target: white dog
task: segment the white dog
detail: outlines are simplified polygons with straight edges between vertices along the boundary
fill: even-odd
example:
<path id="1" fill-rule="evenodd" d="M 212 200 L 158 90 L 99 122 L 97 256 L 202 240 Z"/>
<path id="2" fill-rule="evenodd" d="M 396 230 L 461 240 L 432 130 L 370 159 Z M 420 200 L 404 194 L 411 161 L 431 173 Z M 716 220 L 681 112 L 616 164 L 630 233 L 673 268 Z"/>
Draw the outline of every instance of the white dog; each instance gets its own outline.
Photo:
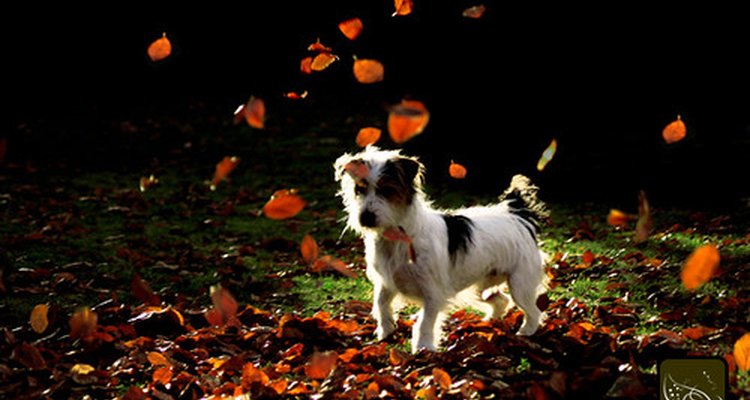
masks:
<path id="1" fill-rule="evenodd" d="M 502 317 L 512 304 L 498 286 L 507 282 L 513 300 L 526 314 L 518 335 L 532 335 L 545 317 L 536 304 L 537 296 L 545 291 L 545 276 L 541 254 L 535 238 L 545 209 L 536 198 L 537 189 L 525 176 L 515 175 L 510 187 L 496 204 L 452 210 L 435 210 L 422 191 L 423 166 L 417 159 L 401 155 L 398 151 L 385 151 L 371 145 L 360 153 L 342 155 L 335 163 L 336 178 L 341 184 L 340 192 L 348 217 L 348 226 L 364 237 L 368 279 L 374 284 L 373 316 L 377 321 L 376 335 L 380 341 L 395 331 L 393 300 L 399 294 L 417 302 L 422 307 L 413 328 L 412 351 L 417 352 L 420 348 L 436 351 L 435 329 L 441 314 L 460 292 L 469 293 L 489 306 L 488 317 Z"/>

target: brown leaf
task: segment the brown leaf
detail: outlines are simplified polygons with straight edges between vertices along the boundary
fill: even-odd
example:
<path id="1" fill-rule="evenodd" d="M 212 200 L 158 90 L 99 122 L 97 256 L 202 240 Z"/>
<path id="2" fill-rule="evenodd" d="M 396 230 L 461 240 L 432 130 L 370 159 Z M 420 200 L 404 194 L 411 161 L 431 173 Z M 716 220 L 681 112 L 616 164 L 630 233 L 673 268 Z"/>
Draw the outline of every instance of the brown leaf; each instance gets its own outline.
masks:
<path id="1" fill-rule="evenodd" d="M 317 244 L 310 234 L 306 234 L 301 242 L 300 251 L 303 259 L 305 263 L 309 265 L 313 263 L 318 257 L 318 253 L 319 249 Z"/>
<path id="2" fill-rule="evenodd" d="M 49 307 L 45 304 L 37 304 L 32 310 L 29 321 L 32 328 L 36 333 L 42 333 L 47 329 L 48 325 L 48 313 Z"/>
<path id="3" fill-rule="evenodd" d="M 653 224 L 651 212 L 649 204 L 644 191 L 642 189 L 639 194 L 638 218 L 636 224 L 635 236 L 634 241 L 637 243 L 645 242 L 648 238 L 651 232 Z"/>
<path id="4" fill-rule="evenodd" d="M 25 342 L 22 342 L 15 347 L 10 358 L 20 363 L 27 368 L 31 370 L 39 370 L 48 368 L 46 362 L 41 353 L 36 347 Z"/>
<path id="5" fill-rule="evenodd" d="M 266 111 L 265 104 L 263 100 L 259 98 L 251 97 L 245 105 L 242 111 L 246 122 L 250 126 L 257 129 L 264 129 Z"/>
<path id="6" fill-rule="evenodd" d="M 356 273 L 349 268 L 346 263 L 345 263 L 339 259 L 336 259 L 327 255 L 322 257 L 315 261 L 312 268 L 313 272 L 316 272 L 326 270 L 333 270 L 338 272 L 345 276 L 356 279 L 358 277 Z"/>
<path id="7" fill-rule="evenodd" d="M 163 385 L 167 385 L 171 380 L 173 376 L 172 368 L 168 366 L 164 366 L 155 370 L 152 375 L 152 382 L 159 383 Z"/>
<path id="8" fill-rule="evenodd" d="M 152 351 L 147 354 L 147 358 L 149 362 L 150 362 L 152 366 L 164 366 L 171 367 L 172 365 L 170 361 L 162 354 L 156 351 Z"/>
<path id="9" fill-rule="evenodd" d="M 336 351 L 328 351 L 323 353 L 317 352 L 313 354 L 310 361 L 304 366 L 305 375 L 312 379 L 325 379 L 331 372 L 336 365 L 338 358 Z"/>
<path id="10" fill-rule="evenodd" d="M 142 280 L 139 274 L 135 273 L 133 277 L 131 283 L 131 290 L 134 297 L 135 297 L 146 305 L 157 306 L 161 304 L 161 300 L 159 296 L 155 294 L 146 282 Z"/>
<path id="11" fill-rule="evenodd" d="M 439 385 L 443 390 L 448 390 L 452 384 L 452 380 L 449 374 L 445 370 L 435 367 L 437 368 L 433 368 L 432 373 L 434 379 Z"/>
<path id="12" fill-rule="evenodd" d="M 94 333 L 96 331 L 98 318 L 96 313 L 92 311 L 87 307 L 81 307 L 71 317 L 69 321 L 70 329 L 70 336 L 74 339 L 83 338 Z"/>
<path id="13" fill-rule="evenodd" d="M 131 386 L 125 393 L 122 398 L 122 400 L 147 400 L 148 398 L 144 392 L 140 387 L 136 386 Z"/>
<path id="14" fill-rule="evenodd" d="M 215 312 L 218 312 L 221 320 L 221 325 L 237 321 L 236 317 L 239 305 L 229 291 L 220 285 L 217 285 L 210 288 L 212 302 Z M 214 320 L 216 315 L 211 315 Z"/>
<path id="15" fill-rule="evenodd" d="M 468 8 L 463 11 L 462 16 L 468 18 L 477 19 L 481 18 L 485 11 L 486 11 L 486 7 L 484 5 L 480 4 L 480 5 L 473 6 Z"/>
<path id="16" fill-rule="evenodd" d="M 408 355 L 402 351 L 399 350 L 395 348 L 391 348 L 389 352 L 389 363 L 393 366 L 398 366 L 404 364 L 408 359 Z"/>
<path id="17" fill-rule="evenodd" d="M 248 362 L 243 366 L 242 373 L 242 387 L 246 389 L 250 389 L 253 383 L 259 383 L 262 385 L 266 385 L 270 380 L 266 373 L 254 366 L 252 362 Z"/>
<path id="18" fill-rule="evenodd" d="M 682 330 L 682 335 L 687 338 L 693 340 L 698 340 L 706 336 L 711 334 L 716 331 L 716 329 L 703 326 L 699 326 L 686 328 Z"/>

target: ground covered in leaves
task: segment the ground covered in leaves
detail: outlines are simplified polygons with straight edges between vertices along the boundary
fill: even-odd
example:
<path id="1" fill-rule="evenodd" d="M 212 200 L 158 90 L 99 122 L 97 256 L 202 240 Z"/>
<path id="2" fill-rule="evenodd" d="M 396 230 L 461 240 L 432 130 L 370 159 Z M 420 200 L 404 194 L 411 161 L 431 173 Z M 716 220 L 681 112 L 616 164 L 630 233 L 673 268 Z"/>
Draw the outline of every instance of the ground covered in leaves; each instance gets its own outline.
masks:
<path id="1" fill-rule="evenodd" d="M 364 277 L 363 247 L 356 237 L 344 233 L 331 164 L 341 152 L 354 150 L 355 127 L 365 125 L 369 117 L 304 125 L 296 133 L 231 126 L 231 116 L 188 123 L 172 119 L 119 122 L 106 128 L 110 134 L 101 148 L 118 148 L 136 160 L 127 164 L 90 165 L 68 161 L 7 162 L 0 170 L 0 394 L 3 398 L 62 398 L 189 399 L 214 396 L 346 398 L 613 398 L 656 397 L 658 361 L 668 357 L 715 356 L 728 360 L 732 395 L 750 396 L 750 376 L 736 369 L 731 346 L 750 329 L 750 237 L 747 233 L 747 215 L 670 209 L 655 204 L 653 232 L 646 243 L 634 244 L 633 225 L 617 229 L 606 223 L 609 206 L 551 204 L 552 219 L 541 238 L 550 258 L 551 291 L 544 300 L 549 320 L 534 337 L 515 337 L 522 315 L 514 310 L 501 320 L 485 322 L 473 311 L 457 310 L 446 322 L 443 352 L 408 354 L 412 317 L 406 308 L 394 336 L 383 342 L 374 341 L 374 322 L 370 317 L 371 287 Z M 678 274 L 692 250 L 707 242 L 718 246 L 722 258 L 718 274 L 693 293 L 682 288 Z M 259 211 L 276 190 L 295 188 L 307 204 L 302 213 L 283 221 L 268 219 Z M 343 261 L 356 278 L 333 269 L 311 267 L 300 257 L 300 242 L 307 233 L 317 241 L 321 253 Z M 448 180 L 428 190 L 445 207 L 493 201 L 493 196 L 468 195 Z M 217 162 L 229 154 L 241 158 L 236 170 L 212 192 L 208 186 Z M 139 191 L 139 178 L 153 174 L 160 183 Z"/>

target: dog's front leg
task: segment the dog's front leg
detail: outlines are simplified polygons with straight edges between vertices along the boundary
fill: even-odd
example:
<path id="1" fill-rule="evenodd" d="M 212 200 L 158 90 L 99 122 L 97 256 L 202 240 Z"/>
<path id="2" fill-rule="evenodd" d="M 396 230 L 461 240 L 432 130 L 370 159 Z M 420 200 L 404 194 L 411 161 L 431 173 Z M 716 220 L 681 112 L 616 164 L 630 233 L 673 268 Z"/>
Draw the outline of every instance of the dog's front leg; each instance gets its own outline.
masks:
<path id="1" fill-rule="evenodd" d="M 377 320 L 377 328 L 375 332 L 378 340 L 382 340 L 389 336 L 397 328 L 393 316 L 392 302 L 396 293 L 392 290 L 386 288 L 383 284 L 375 285 L 374 291 L 373 314 L 374 318 Z"/>
<path id="2" fill-rule="evenodd" d="M 417 320 L 413 326 L 412 339 L 412 352 L 416 353 L 423 348 L 432 351 L 437 351 L 434 331 L 438 316 L 441 310 L 443 305 L 433 300 L 428 299 L 424 299 L 424 304 L 418 315 Z"/>

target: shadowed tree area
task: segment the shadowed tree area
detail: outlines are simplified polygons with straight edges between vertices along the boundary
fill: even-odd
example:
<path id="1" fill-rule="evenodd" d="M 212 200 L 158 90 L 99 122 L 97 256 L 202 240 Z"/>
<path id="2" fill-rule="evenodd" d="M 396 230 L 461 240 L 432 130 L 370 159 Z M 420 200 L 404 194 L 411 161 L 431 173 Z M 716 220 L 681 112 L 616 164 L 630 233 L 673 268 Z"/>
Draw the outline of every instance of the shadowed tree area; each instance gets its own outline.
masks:
<path id="1" fill-rule="evenodd" d="M 577 10 L 523 10 L 489 2 L 479 19 L 461 15 L 476 3 L 427 4 L 417 0 L 410 14 L 392 2 L 258 4 L 256 8 L 134 12 L 93 19 L 69 10 L 53 17 L 20 12 L 2 35 L 10 60 L 5 118 L 0 138 L 0 395 L 10 398 L 292 398 L 655 398 L 659 392 L 658 363 L 668 358 L 718 357 L 728 364 L 728 397 L 750 396 L 750 316 L 750 244 L 746 155 L 750 149 L 749 82 L 739 58 L 741 24 L 728 21 L 708 29 L 711 12 L 674 11 L 668 14 L 599 10 L 607 18 L 560 17 Z M 446 320 L 440 352 L 409 354 L 415 306 L 402 308 L 394 336 L 377 342 L 371 315 L 372 287 L 366 278 L 362 239 L 347 231 L 331 164 L 342 152 L 358 152 L 357 133 L 367 126 L 382 131 L 376 145 L 419 157 L 426 165 L 426 191 L 439 207 L 452 208 L 495 202 L 516 173 L 529 175 L 552 212 L 539 237 L 551 290 L 537 300 L 549 318 L 533 337 L 516 336 L 523 315 L 515 308 L 500 319 L 485 321 L 478 310 L 454 310 Z M 377 60 L 384 68 L 382 80 L 362 84 L 352 71 L 359 60 Z M 165 59 L 151 61 L 146 48 L 165 34 L 172 47 Z M 685 124 L 685 137 L 669 144 L 662 136 L 663 128 L 678 119 Z M 363 31 L 352 41 L 338 29 L 340 22 L 360 17 Z M 558 145 L 542 171 L 535 167 L 553 138 Z M 424 129 L 417 133 L 387 122 L 399 117 Z M 304 58 L 311 57 L 313 72 L 301 71 Z M 664 22 L 680 19 L 682 30 Z"/>

